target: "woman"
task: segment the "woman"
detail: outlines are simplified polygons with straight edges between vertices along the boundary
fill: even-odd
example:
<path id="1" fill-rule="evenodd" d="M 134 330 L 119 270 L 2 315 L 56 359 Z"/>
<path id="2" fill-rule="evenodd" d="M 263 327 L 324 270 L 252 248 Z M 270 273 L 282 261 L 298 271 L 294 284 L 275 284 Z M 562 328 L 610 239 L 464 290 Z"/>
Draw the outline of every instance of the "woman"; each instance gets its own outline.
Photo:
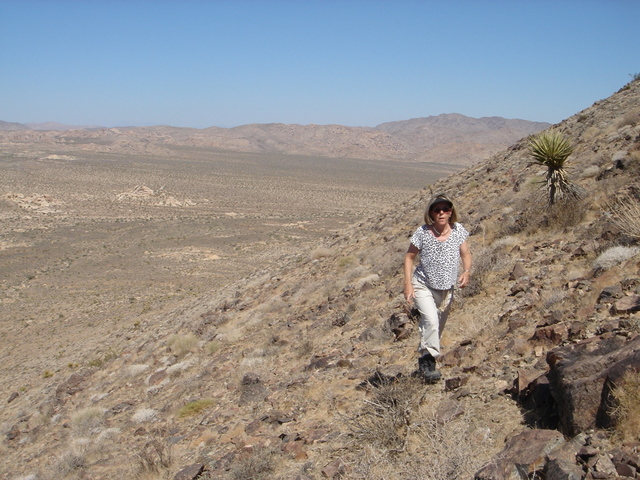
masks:
<path id="1" fill-rule="evenodd" d="M 441 378 L 441 374 L 436 368 L 436 360 L 440 354 L 440 338 L 446 322 L 457 278 L 458 287 L 463 288 L 469 283 L 471 264 L 471 254 L 466 240 L 469 234 L 461 224 L 457 222 L 458 216 L 453 203 L 445 194 L 439 194 L 431 198 L 424 215 L 425 224 L 416 230 L 411 239 L 411 243 L 404 259 L 405 299 L 409 302 L 413 300 L 420 313 L 420 336 L 418 370 L 427 382 L 435 382 Z M 458 269 L 461 258 L 464 270 L 458 277 Z M 413 272 L 414 260 L 419 254 L 419 264 Z"/>

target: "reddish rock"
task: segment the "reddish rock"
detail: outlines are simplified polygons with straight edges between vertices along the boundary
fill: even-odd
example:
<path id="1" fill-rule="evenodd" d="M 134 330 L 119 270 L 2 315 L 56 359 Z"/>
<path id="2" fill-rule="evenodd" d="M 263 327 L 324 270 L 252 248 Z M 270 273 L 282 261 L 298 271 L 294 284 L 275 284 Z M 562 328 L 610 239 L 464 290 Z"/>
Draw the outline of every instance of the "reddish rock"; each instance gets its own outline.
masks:
<path id="1" fill-rule="evenodd" d="M 296 460 L 305 460 L 308 456 L 304 447 L 304 442 L 299 440 L 298 441 L 294 441 L 283 444 L 282 451 L 289 455 Z"/>
<path id="2" fill-rule="evenodd" d="M 536 342 L 538 344 L 543 344 L 551 346 L 556 346 L 567 340 L 569 336 L 569 331 L 568 327 L 565 323 L 563 323 L 537 328 L 531 340 Z"/>
<path id="3" fill-rule="evenodd" d="M 630 295 L 619 300 L 614 304 L 613 309 L 615 313 L 631 313 L 635 312 L 640 311 L 640 295 Z"/>
<path id="4" fill-rule="evenodd" d="M 552 430 L 527 430 L 509 439 L 504 449 L 488 464 L 475 474 L 475 480 L 519 480 L 523 478 L 534 478 L 537 472 L 542 472 L 545 466 L 547 454 L 565 442 L 563 435 L 559 432 Z"/>
<path id="5" fill-rule="evenodd" d="M 64 403 L 67 397 L 74 395 L 84 389 L 83 382 L 94 373 L 93 370 L 84 370 L 84 371 L 72 374 L 66 381 L 59 385 L 56 391 L 56 399 L 60 402 Z"/>
<path id="6" fill-rule="evenodd" d="M 339 459 L 335 460 L 323 468 L 321 472 L 324 477 L 330 479 L 339 478 L 347 473 L 347 468 L 343 461 Z"/>

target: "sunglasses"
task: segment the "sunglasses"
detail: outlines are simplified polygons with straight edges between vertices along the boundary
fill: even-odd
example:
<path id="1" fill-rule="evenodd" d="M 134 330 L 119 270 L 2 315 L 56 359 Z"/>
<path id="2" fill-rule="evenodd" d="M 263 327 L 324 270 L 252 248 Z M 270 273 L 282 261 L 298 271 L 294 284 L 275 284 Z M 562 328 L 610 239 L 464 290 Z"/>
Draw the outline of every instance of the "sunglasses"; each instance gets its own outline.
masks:
<path id="1" fill-rule="evenodd" d="M 435 213 L 439 213 L 443 212 L 444 213 L 448 213 L 452 211 L 452 208 L 450 207 L 435 207 L 431 209 L 431 212 Z"/>

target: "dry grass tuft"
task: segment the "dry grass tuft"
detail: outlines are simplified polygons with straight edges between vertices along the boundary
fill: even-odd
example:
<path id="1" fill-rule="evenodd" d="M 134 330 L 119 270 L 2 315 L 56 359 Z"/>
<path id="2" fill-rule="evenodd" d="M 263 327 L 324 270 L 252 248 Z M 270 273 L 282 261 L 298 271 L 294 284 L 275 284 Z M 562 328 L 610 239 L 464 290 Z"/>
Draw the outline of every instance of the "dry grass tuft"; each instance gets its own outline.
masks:
<path id="1" fill-rule="evenodd" d="M 617 127 L 620 128 L 629 125 L 634 126 L 640 124 L 640 109 L 636 109 L 627 113 L 621 118 L 617 124 Z"/>
<path id="2" fill-rule="evenodd" d="M 456 290 L 456 295 L 463 299 L 480 294 L 483 290 L 487 279 L 491 273 L 497 270 L 504 269 L 511 261 L 511 256 L 508 252 L 517 243 L 517 239 L 512 236 L 500 238 L 487 247 L 481 247 L 473 250 L 473 263 L 470 282 L 468 286 L 463 289 Z"/>
<path id="3" fill-rule="evenodd" d="M 312 259 L 317 260 L 323 258 L 328 257 L 332 255 L 332 250 L 326 247 L 318 247 L 312 250 L 310 255 Z"/>
<path id="4" fill-rule="evenodd" d="M 623 442 L 630 441 L 637 442 L 640 438 L 640 397 L 638 393 L 640 390 L 640 373 L 630 370 L 624 374 L 618 385 L 613 388 L 612 393 L 614 401 L 614 406 L 610 412 L 615 420 L 614 435 Z"/>
<path id="5" fill-rule="evenodd" d="M 348 428 L 356 441 L 362 445 L 370 445 L 391 453 L 398 453 L 405 450 L 412 414 L 424 392 L 424 384 L 417 379 L 413 378 L 402 378 L 396 381 L 384 381 L 378 385 L 371 388 L 372 398 L 366 399 L 364 407 L 360 413 L 351 418 L 346 419 Z"/>
<path id="6" fill-rule="evenodd" d="M 616 198 L 611 202 L 608 208 L 612 215 L 616 226 L 625 234 L 634 239 L 640 239 L 640 200 L 628 193 L 616 195 Z"/>
<path id="7" fill-rule="evenodd" d="M 171 349 L 175 356 L 181 357 L 192 351 L 198 342 L 198 338 L 194 334 L 188 333 L 190 334 L 180 335 L 175 334 L 170 336 L 167 340 L 167 344 Z"/>
<path id="8" fill-rule="evenodd" d="M 382 450 L 373 445 L 365 445 L 353 469 L 353 478 L 365 480 L 385 480 L 391 478 L 401 478 L 407 480 L 446 480 L 464 478 L 473 478 L 474 474 L 486 461 L 485 455 L 486 440 L 481 432 L 474 432 L 470 419 L 466 415 L 446 421 L 438 421 L 433 414 L 423 415 L 416 411 L 414 422 L 408 427 L 407 451 L 389 456 L 389 451 Z"/>
<path id="9" fill-rule="evenodd" d="M 153 439 L 145 444 L 137 454 L 136 456 L 138 468 L 138 474 L 143 475 L 151 473 L 157 473 L 159 474 L 168 471 L 171 467 L 173 462 L 171 450 L 168 444 L 157 439 Z"/>
<path id="10" fill-rule="evenodd" d="M 81 437 L 89 435 L 93 429 L 97 428 L 102 423 L 105 411 L 105 409 L 98 407 L 89 407 L 76 411 L 71 417 L 71 424 L 75 432 Z"/>
<path id="11" fill-rule="evenodd" d="M 439 421 L 433 415 L 419 425 L 416 434 L 422 452 L 420 465 L 414 465 L 417 469 L 416 476 L 423 472 L 429 472 L 428 476 L 429 480 L 444 480 L 468 478 L 473 478 L 475 472 L 481 467 L 483 462 L 480 458 L 479 452 L 483 450 L 483 438 L 478 438 L 478 434 L 471 431 L 471 422 L 464 416 L 444 422 Z M 422 475 L 415 478 L 426 478 Z"/>
<path id="12" fill-rule="evenodd" d="M 263 480 L 270 479 L 276 467 L 277 451 L 267 448 L 256 448 L 250 455 L 241 458 L 234 463 L 229 473 L 229 478 L 236 480 L 244 480 L 248 479 L 257 480 Z"/>
<path id="13" fill-rule="evenodd" d="M 215 400 L 211 399 L 201 399 L 189 403 L 180 408 L 177 414 L 180 418 L 190 417 L 201 413 L 215 404 Z"/>
<path id="14" fill-rule="evenodd" d="M 640 252 L 639 248 L 635 247 L 615 246 L 606 250 L 595 259 L 593 266 L 596 272 L 605 271 L 617 265 L 622 263 L 635 256 Z"/>

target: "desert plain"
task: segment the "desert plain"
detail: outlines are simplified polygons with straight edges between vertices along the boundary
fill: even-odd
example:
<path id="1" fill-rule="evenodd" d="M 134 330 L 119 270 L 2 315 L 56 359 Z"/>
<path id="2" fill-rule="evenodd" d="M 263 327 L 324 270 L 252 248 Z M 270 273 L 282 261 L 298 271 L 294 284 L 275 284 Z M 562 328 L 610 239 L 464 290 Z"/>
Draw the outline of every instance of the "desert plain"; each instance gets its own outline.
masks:
<path id="1" fill-rule="evenodd" d="M 360 222 L 456 170 L 457 166 L 429 163 L 232 152 L 210 148 L 177 146 L 157 154 L 91 152 L 34 144 L 5 147 L 0 152 L 0 220 L 0 336 L 6 344 L 0 353 L 0 391 L 28 387 L 30 380 L 96 361 L 118 346 L 113 337 L 126 336 L 146 312 L 157 313 L 186 298 L 195 297 L 224 288 L 233 281 L 265 269 L 282 256 L 313 251 L 318 239 L 355 222 Z"/>

